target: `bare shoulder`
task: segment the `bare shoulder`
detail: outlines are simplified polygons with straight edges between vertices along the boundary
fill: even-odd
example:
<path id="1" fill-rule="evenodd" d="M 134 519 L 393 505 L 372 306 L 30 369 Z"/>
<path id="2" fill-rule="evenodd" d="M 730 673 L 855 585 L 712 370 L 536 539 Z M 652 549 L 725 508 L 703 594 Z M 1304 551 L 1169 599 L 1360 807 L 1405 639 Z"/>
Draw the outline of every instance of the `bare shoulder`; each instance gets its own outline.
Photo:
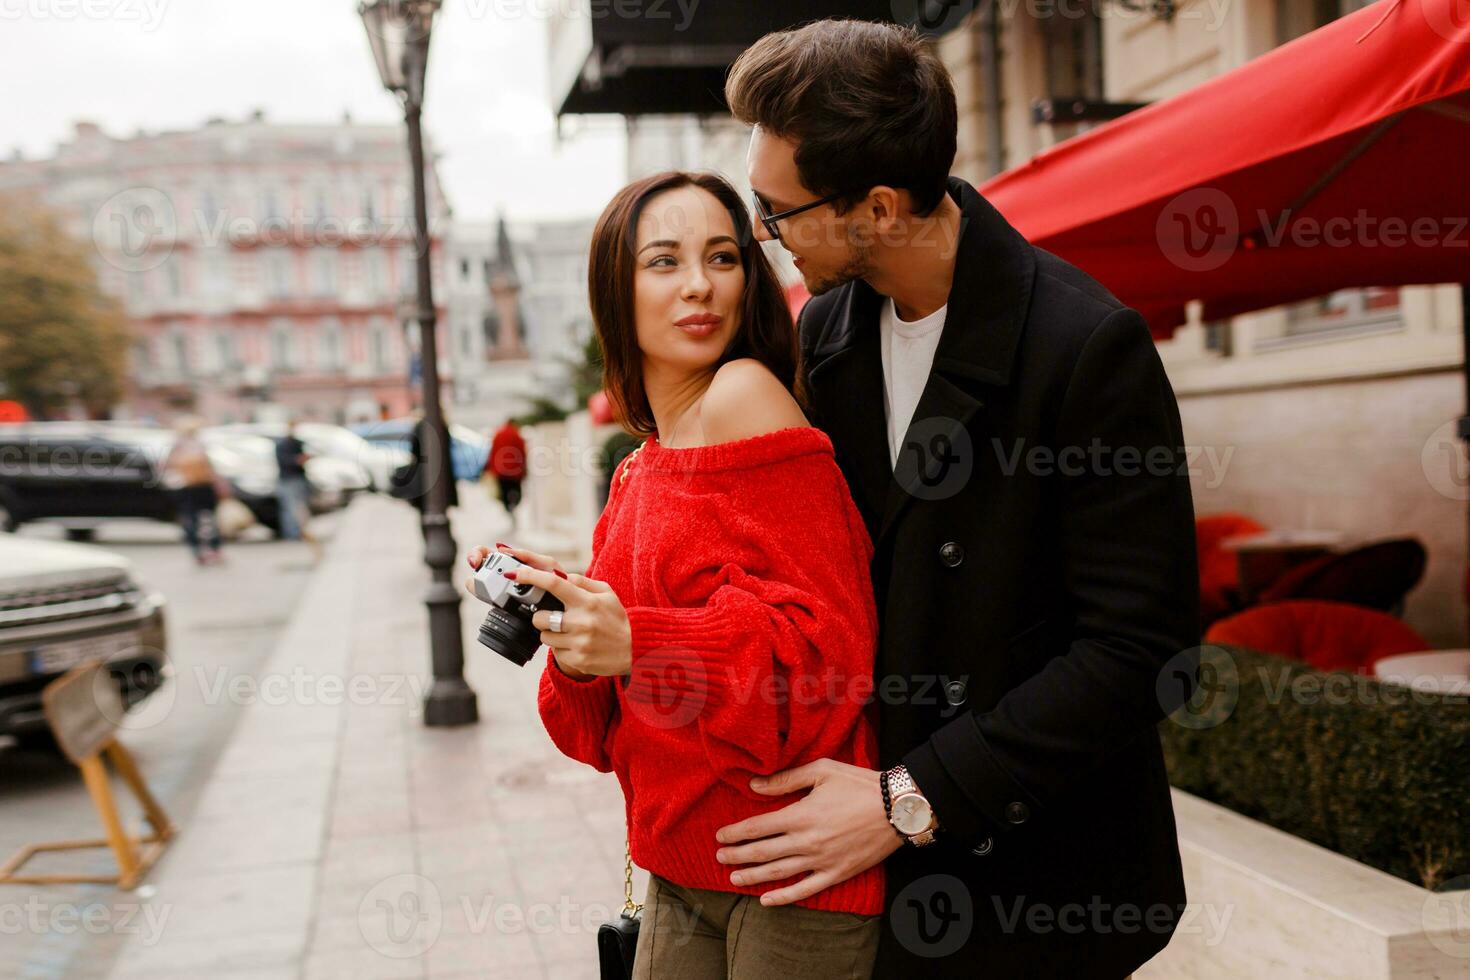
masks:
<path id="1" fill-rule="evenodd" d="M 762 435 L 786 428 L 807 426 L 809 422 L 793 396 L 768 367 L 753 358 L 740 358 L 726 363 L 718 369 L 700 405 L 700 418 L 706 442 L 716 444 Z"/>

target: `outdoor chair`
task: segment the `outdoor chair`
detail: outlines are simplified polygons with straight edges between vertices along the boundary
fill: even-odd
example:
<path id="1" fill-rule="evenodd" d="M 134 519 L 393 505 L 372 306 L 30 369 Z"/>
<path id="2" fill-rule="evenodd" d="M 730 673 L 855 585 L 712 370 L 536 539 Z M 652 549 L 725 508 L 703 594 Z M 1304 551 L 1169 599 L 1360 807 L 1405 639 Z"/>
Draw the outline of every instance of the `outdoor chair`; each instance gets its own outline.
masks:
<path id="1" fill-rule="evenodd" d="M 1429 649 L 1429 644 L 1417 632 L 1399 620 L 1383 612 L 1344 603 L 1316 600 L 1296 600 L 1257 606 L 1215 623 L 1206 634 L 1206 643 L 1233 645 L 1294 659 L 1320 670 L 1348 670 L 1370 675 L 1374 663 L 1386 656 Z"/>

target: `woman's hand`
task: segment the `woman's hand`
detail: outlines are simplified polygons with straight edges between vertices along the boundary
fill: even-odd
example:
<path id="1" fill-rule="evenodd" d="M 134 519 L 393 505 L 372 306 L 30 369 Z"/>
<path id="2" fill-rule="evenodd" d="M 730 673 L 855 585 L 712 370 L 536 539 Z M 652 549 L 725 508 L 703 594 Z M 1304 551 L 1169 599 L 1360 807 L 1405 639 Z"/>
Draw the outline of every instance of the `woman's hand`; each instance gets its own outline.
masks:
<path id="1" fill-rule="evenodd" d="M 532 567 L 552 572 L 563 571 L 559 563 L 553 558 L 549 556 L 513 547 L 507 544 L 497 542 L 496 549 L 481 546 L 471 549 L 467 556 L 467 561 L 472 569 L 478 570 L 492 551 L 496 550 Z M 467 580 L 465 588 L 473 594 L 473 590 Z"/>
<path id="2" fill-rule="evenodd" d="M 627 615 L 619 599 L 607 583 L 576 574 L 567 574 L 552 557 L 498 544 L 500 550 L 528 566 L 510 574 L 514 581 L 541 588 L 560 599 L 564 606 L 560 633 L 550 631 L 551 610 L 537 610 L 531 624 L 541 631 L 540 641 L 552 649 L 556 664 L 566 674 L 576 679 L 627 674 L 631 671 L 631 631 Z M 478 547 L 469 552 L 468 560 L 472 568 L 478 569 L 490 553 L 490 548 Z M 466 589 L 472 592 L 471 584 L 467 582 Z"/>

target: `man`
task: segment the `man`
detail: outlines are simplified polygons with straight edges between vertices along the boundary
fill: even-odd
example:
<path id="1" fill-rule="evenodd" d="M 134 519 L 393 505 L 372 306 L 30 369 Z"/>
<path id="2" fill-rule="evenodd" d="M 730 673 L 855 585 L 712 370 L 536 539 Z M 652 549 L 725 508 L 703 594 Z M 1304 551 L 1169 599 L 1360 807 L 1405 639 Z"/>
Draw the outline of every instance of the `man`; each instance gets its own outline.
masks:
<path id="1" fill-rule="evenodd" d="M 309 517 L 309 487 L 305 466 L 309 458 L 303 442 L 296 436 L 296 423 L 295 418 L 288 420 L 285 435 L 275 440 L 276 457 L 278 469 L 277 493 L 280 537 L 284 540 L 302 540 L 306 535 L 305 524 Z"/>
<path id="2" fill-rule="evenodd" d="M 1198 628 L 1193 512 L 1176 401 L 1143 320 L 1081 271 L 1026 242 L 968 183 L 948 176 L 956 150 L 956 100 L 947 70 L 916 33 L 890 25 L 825 20 L 761 39 L 732 66 L 725 93 L 735 116 L 754 127 L 748 160 L 761 237 L 780 239 L 813 294 L 799 320 L 814 423 L 828 432 L 875 545 L 872 569 L 881 622 L 873 702 L 883 774 L 826 760 L 752 784 L 761 793 L 810 792 L 794 805 L 718 830 L 722 861 L 743 866 L 747 883 L 811 872 L 802 882 L 766 895 L 767 902 L 792 902 L 885 859 L 889 902 L 875 976 L 1124 977 L 1167 945 L 1186 901 L 1173 814 L 1156 724 L 1189 692 Z"/>

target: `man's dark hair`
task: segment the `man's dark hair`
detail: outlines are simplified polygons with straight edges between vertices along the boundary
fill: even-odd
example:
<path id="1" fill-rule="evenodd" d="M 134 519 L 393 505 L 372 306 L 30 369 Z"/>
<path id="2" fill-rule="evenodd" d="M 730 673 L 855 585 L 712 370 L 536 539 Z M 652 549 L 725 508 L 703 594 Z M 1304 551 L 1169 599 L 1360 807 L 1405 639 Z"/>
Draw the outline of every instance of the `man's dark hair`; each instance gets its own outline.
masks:
<path id="1" fill-rule="evenodd" d="M 795 159 L 802 185 L 822 196 L 842 192 L 841 210 L 864 198 L 869 188 L 880 184 L 909 191 L 916 214 L 929 214 L 941 201 L 956 151 L 957 111 L 953 82 L 940 58 L 915 30 L 897 25 L 845 19 L 828 19 L 762 37 L 736 59 L 726 80 L 725 97 L 735 118 L 797 144 Z"/>

